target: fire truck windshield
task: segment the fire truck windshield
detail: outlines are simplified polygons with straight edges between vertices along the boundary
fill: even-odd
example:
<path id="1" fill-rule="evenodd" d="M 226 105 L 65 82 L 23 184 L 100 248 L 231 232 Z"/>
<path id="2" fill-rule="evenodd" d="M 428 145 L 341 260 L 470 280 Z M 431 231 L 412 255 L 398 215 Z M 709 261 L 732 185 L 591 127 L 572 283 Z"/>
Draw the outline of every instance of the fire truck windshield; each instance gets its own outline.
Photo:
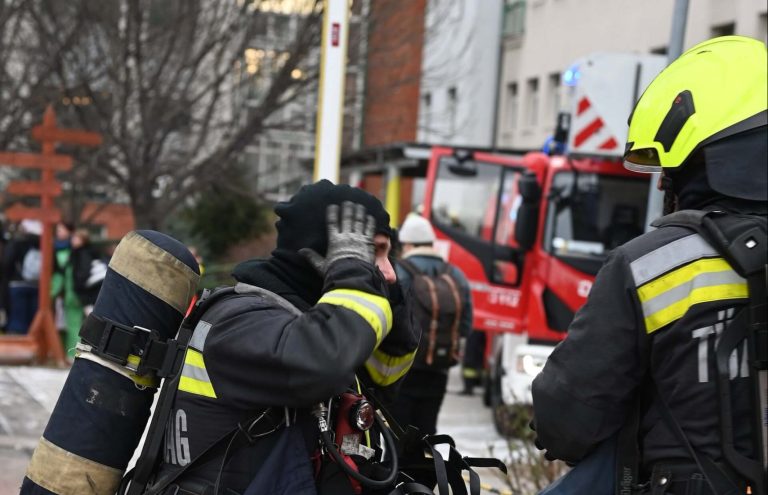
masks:
<path id="1" fill-rule="evenodd" d="M 507 219 L 513 217 L 519 202 L 514 200 L 517 196 L 517 182 L 521 173 L 521 169 L 495 164 L 468 160 L 458 166 L 454 157 L 444 157 L 440 161 L 432 204 L 432 219 L 442 227 L 449 227 L 453 233 L 507 246 L 515 246 L 512 229 L 514 222 Z M 496 208 L 500 198 L 502 208 Z M 498 216 L 500 220 L 496 226 Z"/>
<path id="2" fill-rule="evenodd" d="M 626 242 L 642 233 L 646 207 L 648 184 L 646 180 L 593 173 L 563 171 L 554 175 L 548 197 L 545 249 L 567 262 L 582 258 L 596 258 L 602 260 L 608 251 Z"/>

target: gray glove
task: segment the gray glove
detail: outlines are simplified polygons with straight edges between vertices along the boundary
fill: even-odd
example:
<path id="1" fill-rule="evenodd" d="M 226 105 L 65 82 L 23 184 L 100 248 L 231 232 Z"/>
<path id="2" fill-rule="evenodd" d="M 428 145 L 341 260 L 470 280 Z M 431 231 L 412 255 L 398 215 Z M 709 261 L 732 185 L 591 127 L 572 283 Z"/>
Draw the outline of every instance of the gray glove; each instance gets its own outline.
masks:
<path id="1" fill-rule="evenodd" d="M 345 201 L 341 206 L 341 221 L 339 221 L 339 205 L 328 205 L 326 212 L 326 217 L 328 237 L 328 244 L 325 258 L 310 248 L 299 249 L 299 253 L 305 257 L 321 275 L 325 276 L 330 266 L 336 261 L 346 258 L 355 258 L 373 264 L 375 259 L 375 252 L 373 239 L 374 235 L 375 221 L 372 215 L 368 215 L 364 206 L 350 201 Z"/>

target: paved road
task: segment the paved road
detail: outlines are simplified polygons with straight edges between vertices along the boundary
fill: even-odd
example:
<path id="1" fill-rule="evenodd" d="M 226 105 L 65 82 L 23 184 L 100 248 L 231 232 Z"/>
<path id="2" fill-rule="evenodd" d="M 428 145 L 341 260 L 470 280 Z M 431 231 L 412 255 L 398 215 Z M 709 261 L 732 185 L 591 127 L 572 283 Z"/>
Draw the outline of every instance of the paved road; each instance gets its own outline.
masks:
<path id="1" fill-rule="evenodd" d="M 0 495 L 16 495 L 30 457 L 53 409 L 66 377 L 68 370 L 33 367 L 0 367 L 0 467 Z M 489 410 L 483 406 L 479 396 L 468 397 L 457 395 L 461 385 L 457 368 L 452 373 L 445 402 L 438 423 L 439 432 L 451 435 L 456 441 L 458 450 L 465 456 L 478 457 L 488 456 L 492 453 L 499 458 L 506 460 L 509 456 L 508 443 L 498 436 L 493 428 Z M 489 489 L 484 490 L 483 494 L 505 493 L 504 484 L 492 471 L 480 470 L 484 485 Z"/>

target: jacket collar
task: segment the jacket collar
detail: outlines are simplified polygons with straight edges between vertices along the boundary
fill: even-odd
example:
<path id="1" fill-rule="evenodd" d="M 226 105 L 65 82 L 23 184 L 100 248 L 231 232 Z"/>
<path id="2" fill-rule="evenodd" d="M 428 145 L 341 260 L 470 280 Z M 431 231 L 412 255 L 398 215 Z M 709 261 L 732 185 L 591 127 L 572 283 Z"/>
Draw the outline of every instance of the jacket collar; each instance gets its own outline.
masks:
<path id="1" fill-rule="evenodd" d="M 445 259 L 432 247 L 420 246 L 421 247 L 416 247 L 406 253 L 403 254 L 403 258 L 408 258 L 414 256 L 423 256 L 434 257 L 443 260 Z"/>

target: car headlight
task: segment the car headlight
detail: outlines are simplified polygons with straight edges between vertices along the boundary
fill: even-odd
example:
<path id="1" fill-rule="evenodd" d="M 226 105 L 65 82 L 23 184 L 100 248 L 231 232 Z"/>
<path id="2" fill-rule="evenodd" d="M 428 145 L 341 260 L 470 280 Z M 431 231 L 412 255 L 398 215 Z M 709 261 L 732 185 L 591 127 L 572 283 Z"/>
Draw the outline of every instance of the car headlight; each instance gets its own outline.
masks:
<path id="1" fill-rule="evenodd" d="M 545 361 L 530 354 L 524 354 L 517 357 L 516 369 L 518 373 L 526 374 L 533 377 L 537 375 L 542 369 Z"/>

